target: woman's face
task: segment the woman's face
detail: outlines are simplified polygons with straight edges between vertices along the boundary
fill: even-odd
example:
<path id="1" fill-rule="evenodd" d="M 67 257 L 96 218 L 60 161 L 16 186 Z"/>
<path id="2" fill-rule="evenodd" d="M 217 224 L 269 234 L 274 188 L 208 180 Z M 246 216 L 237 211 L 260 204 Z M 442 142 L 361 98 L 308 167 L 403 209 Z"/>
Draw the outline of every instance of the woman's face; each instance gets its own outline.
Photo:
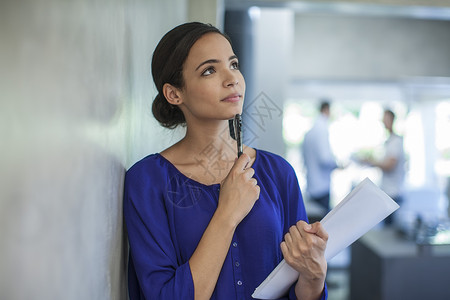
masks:
<path id="1" fill-rule="evenodd" d="M 183 76 L 185 84 L 180 95 L 182 100 L 180 106 L 184 114 L 188 125 L 191 119 L 204 120 L 224 120 L 231 119 L 236 113 L 242 113 L 242 109 L 245 90 L 245 81 L 239 69 L 238 59 L 234 53 L 228 40 L 218 33 L 207 33 L 194 43 L 184 64 L 183 71 Z"/>

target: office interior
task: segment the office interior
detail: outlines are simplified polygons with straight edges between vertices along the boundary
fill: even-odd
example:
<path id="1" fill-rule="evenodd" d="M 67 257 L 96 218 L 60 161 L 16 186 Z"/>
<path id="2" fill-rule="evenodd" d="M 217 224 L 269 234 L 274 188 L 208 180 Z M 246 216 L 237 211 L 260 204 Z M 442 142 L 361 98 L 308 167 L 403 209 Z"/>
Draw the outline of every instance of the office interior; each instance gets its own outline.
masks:
<path id="1" fill-rule="evenodd" d="M 396 243 L 404 243 L 388 253 L 387 267 L 380 252 L 370 246 L 379 235 L 355 242 L 359 266 L 371 274 L 371 278 L 358 274 L 360 281 L 356 282 L 352 272 L 359 272 L 350 247 L 329 264 L 329 300 L 358 299 L 399 299 L 416 285 L 440 299 L 449 299 L 450 288 L 440 282 L 450 275 L 450 238 L 448 232 L 450 169 L 450 2 L 437 0 L 329 1 L 172 0 L 98 1 L 3 1 L 0 5 L 0 77 L 0 132 L 2 138 L 0 180 L 0 292 L 3 299 L 126 299 L 127 244 L 122 215 L 122 190 L 125 170 L 142 157 L 162 150 L 183 136 L 183 128 L 169 131 L 160 127 L 151 115 L 151 102 L 155 93 L 150 71 L 151 53 L 162 35 L 178 24 L 194 20 L 211 23 L 231 36 L 247 85 L 244 120 L 246 144 L 282 155 L 294 166 L 303 191 L 306 183 L 300 150 L 304 135 L 314 122 L 320 100 L 331 99 L 330 142 L 337 159 L 349 166 L 332 174 L 331 203 L 335 207 L 362 178 L 369 177 L 377 184 L 381 178 L 379 170 L 353 163 L 352 156 L 369 151 L 376 156 L 386 136 L 381 120 L 384 107 L 392 109 L 397 115 L 395 131 L 403 136 L 407 159 L 405 187 L 408 197 L 399 211 L 404 229 L 414 228 L 419 215 L 423 224 L 442 231 L 439 239 L 419 244 L 409 234 L 389 236 Z M 408 278 L 400 283 L 385 283 L 382 278 L 393 278 Z M 415 297 L 408 295 L 407 299 L 426 299 L 417 291 Z M 394 270 L 393 266 L 409 266 L 408 271 Z M 360 293 L 352 284 L 365 289 L 365 296 L 361 298 Z M 381 224 L 372 230 L 378 234 L 384 230 Z M 314 210 L 305 195 L 307 209 Z M 388 243 L 381 235 L 380 244 Z M 421 268 L 413 268 L 418 260 Z"/>

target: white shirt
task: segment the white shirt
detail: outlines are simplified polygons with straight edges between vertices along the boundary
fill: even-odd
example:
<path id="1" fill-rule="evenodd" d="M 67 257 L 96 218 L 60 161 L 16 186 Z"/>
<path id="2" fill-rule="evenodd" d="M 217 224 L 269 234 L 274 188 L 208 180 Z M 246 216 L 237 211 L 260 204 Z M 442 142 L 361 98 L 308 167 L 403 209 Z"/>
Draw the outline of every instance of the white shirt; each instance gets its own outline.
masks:
<path id="1" fill-rule="evenodd" d="M 320 197 L 330 192 L 330 177 L 332 170 L 337 167 L 336 161 L 331 149 L 329 141 L 328 124 L 328 119 L 325 115 L 320 115 L 311 129 L 307 133 L 304 138 L 303 147 L 302 145 L 304 162 L 306 168 L 307 190 L 310 195 L 314 197 Z"/>
<path id="2" fill-rule="evenodd" d="M 393 133 L 385 142 L 385 150 L 384 159 L 395 158 L 397 162 L 394 168 L 388 171 L 383 171 L 383 173 L 381 185 L 381 189 L 392 198 L 399 196 L 401 192 L 403 186 L 405 174 L 404 163 L 405 165 L 405 159 L 403 147 L 403 138 Z"/>

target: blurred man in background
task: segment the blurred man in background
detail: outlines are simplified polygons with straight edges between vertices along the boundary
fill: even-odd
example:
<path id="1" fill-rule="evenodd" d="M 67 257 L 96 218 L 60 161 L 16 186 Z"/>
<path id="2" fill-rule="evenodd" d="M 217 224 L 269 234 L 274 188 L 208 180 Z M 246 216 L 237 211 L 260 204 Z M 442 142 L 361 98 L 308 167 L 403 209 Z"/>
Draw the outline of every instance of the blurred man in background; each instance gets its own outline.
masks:
<path id="1" fill-rule="evenodd" d="M 404 163 L 405 165 L 405 158 L 403 146 L 403 137 L 402 137 L 393 132 L 393 127 L 395 119 L 395 115 L 390 109 L 385 109 L 383 117 L 383 124 L 390 134 L 384 145 L 384 155 L 381 160 L 367 159 L 365 162 L 373 166 L 381 169 L 382 173 L 381 189 L 400 205 L 402 201 L 402 191 L 405 174 Z M 391 225 L 393 222 L 392 214 L 384 220 L 386 225 Z"/>
<path id="2" fill-rule="evenodd" d="M 338 167 L 336 160 L 332 152 L 329 141 L 329 136 L 328 127 L 330 112 L 330 103 L 327 101 L 323 101 L 320 106 L 320 114 L 311 129 L 305 135 L 302 147 L 303 157 L 306 170 L 307 191 L 311 200 L 315 202 L 325 209 L 325 213 L 330 210 L 330 190 L 331 172 Z"/>

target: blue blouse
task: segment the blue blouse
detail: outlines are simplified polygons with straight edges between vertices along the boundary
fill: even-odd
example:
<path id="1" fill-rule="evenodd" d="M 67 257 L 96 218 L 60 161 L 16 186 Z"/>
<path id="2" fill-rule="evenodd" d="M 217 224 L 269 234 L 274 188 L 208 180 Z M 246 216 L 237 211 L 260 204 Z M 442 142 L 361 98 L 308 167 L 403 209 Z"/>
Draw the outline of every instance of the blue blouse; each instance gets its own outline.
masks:
<path id="1" fill-rule="evenodd" d="M 194 299 L 194 288 L 189 261 L 218 205 L 220 184 L 205 185 L 186 177 L 172 164 L 159 154 L 153 154 L 139 161 L 127 171 L 125 179 L 124 206 L 124 214 L 130 246 L 130 254 L 128 275 L 129 295 L 131 300 L 155 299 L 174 300 Z M 258 149 L 253 166 L 260 190 L 260 197 L 250 212 L 237 227 L 211 299 L 223 300 L 238 299 L 252 299 L 251 294 L 283 258 L 280 245 L 287 230 L 300 219 L 307 220 L 304 204 L 296 176 L 292 167 L 282 157 Z M 296 299 L 293 286 L 284 299 Z M 326 287 L 321 299 L 327 299 Z"/>

